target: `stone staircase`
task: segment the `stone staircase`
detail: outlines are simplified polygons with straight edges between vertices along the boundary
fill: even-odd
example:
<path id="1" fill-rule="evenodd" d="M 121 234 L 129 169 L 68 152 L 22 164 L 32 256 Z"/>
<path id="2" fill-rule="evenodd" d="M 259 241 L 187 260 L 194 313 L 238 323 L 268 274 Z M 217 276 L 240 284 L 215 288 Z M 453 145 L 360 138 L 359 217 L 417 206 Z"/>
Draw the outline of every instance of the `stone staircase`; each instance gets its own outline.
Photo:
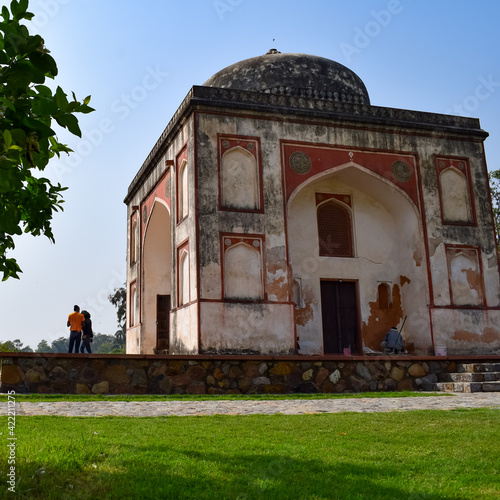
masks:
<path id="1" fill-rule="evenodd" d="M 435 381 L 428 380 L 421 389 L 428 391 L 473 393 L 474 392 L 500 392 L 500 363 L 457 363 L 455 373 L 444 373 L 437 376 Z"/>

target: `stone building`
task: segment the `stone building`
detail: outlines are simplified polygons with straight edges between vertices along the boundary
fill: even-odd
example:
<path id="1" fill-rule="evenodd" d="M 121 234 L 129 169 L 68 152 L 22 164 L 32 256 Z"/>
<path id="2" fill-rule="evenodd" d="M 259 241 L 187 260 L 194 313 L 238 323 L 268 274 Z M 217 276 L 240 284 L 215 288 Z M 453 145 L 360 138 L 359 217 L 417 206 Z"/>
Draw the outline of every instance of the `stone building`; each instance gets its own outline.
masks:
<path id="1" fill-rule="evenodd" d="M 500 350 L 500 283 L 484 148 L 486 135 L 477 119 L 373 106 L 362 80 L 346 67 L 325 58 L 300 54 L 283 54 L 273 49 L 266 54 L 231 65 L 189 91 L 131 184 L 125 199 L 128 209 L 128 268 L 127 353 L 329 354 L 358 353 L 380 350 L 380 342 L 390 326 L 401 326 L 409 353 L 428 354 L 439 345 L 456 354 L 494 353 Z"/>

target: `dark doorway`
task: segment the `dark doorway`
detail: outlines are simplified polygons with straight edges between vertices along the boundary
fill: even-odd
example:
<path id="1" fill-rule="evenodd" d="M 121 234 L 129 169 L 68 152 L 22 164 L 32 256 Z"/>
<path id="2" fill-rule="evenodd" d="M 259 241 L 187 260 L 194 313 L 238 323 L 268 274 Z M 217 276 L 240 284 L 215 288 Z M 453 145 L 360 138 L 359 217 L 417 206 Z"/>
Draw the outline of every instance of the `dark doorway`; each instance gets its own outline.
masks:
<path id="1" fill-rule="evenodd" d="M 358 322 L 356 282 L 348 281 L 321 281 L 321 295 L 324 349 L 324 354 L 343 354 L 345 348 L 350 348 L 352 353 L 358 353 Z"/>
<path id="2" fill-rule="evenodd" d="M 157 295 L 157 319 L 156 323 L 157 327 L 157 349 L 169 349 L 169 317 L 171 305 L 171 295 Z"/>

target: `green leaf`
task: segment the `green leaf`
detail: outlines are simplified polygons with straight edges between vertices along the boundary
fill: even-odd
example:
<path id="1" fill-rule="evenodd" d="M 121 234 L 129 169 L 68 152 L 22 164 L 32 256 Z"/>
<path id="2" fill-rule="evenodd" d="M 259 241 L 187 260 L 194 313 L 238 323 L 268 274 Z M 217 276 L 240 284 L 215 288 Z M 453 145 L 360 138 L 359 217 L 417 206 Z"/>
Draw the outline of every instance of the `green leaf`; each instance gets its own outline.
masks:
<path id="1" fill-rule="evenodd" d="M 12 142 L 12 137 L 10 132 L 7 128 L 5 131 L 4 129 L 3 135 L 5 147 L 7 149 L 11 146 Z"/>
<path id="2" fill-rule="evenodd" d="M 7 7 L 5 6 L 3 6 L 2 9 L 2 16 L 6 22 L 7 21 L 10 19 L 10 13 Z"/>
<path id="3" fill-rule="evenodd" d="M 58 72 L 57 66 L 55 61 L 49 54 L 37 52 L 33 52 L 35 53 L 30 54 L 29 58 L 33 65 L 41 71 L 45 75 L 56 76 Z"/>
<path id="4" fill-rule="evenodd" d="M 77 118 L 73 115 L 68 113 L 60 116 L 54 116 L 58 124 L 66 128 L 73 134 L 81 138 L 81 131 L 78 122 Z"/>
<path id="5" fill-rule="evenodd" d="M 58 85 L 55 95 L 57 105 L 60 110 L 64 112 L 67 110 L 68 105 L 68 101 L 66 95 L 62 89 Z"/>

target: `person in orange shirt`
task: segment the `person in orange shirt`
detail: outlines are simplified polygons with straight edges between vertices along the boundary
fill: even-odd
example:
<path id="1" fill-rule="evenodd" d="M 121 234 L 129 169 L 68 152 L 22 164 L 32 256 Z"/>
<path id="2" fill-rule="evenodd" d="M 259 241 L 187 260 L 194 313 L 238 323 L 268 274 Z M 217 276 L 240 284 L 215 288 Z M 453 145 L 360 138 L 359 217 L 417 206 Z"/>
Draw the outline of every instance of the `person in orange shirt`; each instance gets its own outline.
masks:
<path id="1" fill-rule="evenodd" d="M 74 305 L 74 312 L 68 316 L 67 326 L 70 327 L 70 331 L 69 348 L 68 353 L 72 353 L 73 347 L 75 345 L 75 353 L 78 353 L 80 345 L 82 327 L 85 319 L 82 313 L 80 313 L 80 309 L 78 305 Z"/>

